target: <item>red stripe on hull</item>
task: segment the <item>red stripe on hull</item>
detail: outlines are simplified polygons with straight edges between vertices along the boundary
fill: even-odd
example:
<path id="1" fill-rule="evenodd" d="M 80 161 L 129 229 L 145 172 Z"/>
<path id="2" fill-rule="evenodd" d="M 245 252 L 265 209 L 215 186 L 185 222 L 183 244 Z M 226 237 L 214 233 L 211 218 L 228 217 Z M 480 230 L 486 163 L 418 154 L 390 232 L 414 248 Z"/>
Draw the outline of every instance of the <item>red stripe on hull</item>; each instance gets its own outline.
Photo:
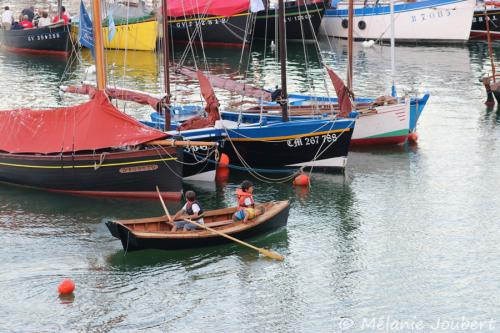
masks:
<path id="1" fill-rule="evenodd" d="M 154 199 L 158 199 L 158 193 L 154 191 L 146 192 L 125 192 L 103 191 L 78 191 L 66 190 L 48 189 L 44 189 L 51 192 L 62 193 L 85 196 L 105 197 L 126 198 L 131 198 Z M 182 192 L 161 192 L 163 198 L 167 200 L 180 201 L 182 197 Z"/>
<path id="2" fill-rule="evenodd" d="M 351 146 L 368 145 L 378 145 L 399 144 L 404 144 L 408 138 L 407 134 L 402 136 L 397 136 L 387 137 L 375 138 L 353 139 L 352 139 L 350 144 Z"/>
<path id="3" fill-rule="evenodd" d="M 469 39 L 487 39 L 487 37 L 488 33 L 485 31 L 477 31 L 475 32 L 471 31 Z M 492 39 L 496 40 L 500 39 L 500 33 L 492 33 L 494 32 L 490 33 Z"/>
<path id="4" fill-rule="evenodd" d="M 63 51 L 43 50 L 37 50 L 22 48 L 16 48 L 4 46 L 8 51 L 16 53 L 40 54 L 45 55 L 53 55 L 66 57 L 69 56 L 70 51 Z"/>

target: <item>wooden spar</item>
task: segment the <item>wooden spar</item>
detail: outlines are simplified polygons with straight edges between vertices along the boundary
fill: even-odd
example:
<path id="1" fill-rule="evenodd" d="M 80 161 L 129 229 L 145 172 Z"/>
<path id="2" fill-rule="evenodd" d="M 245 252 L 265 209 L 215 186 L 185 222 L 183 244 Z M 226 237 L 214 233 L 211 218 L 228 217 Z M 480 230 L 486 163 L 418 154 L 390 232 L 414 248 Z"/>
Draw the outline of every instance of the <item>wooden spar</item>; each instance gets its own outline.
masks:
<path id="1" fill-rule="evenodd" d="M 169 139 L 170 140 L 156 140 L 144 143 L 147 145 L 166 146 L 205 146 L 214 147 L 218 145 L 216 142 L 191 141 L 186 141 Z"/>
<path id="2" fill-rule="evenodd" d="M 58 0 L 57 3 L 57 14 L 60 18 L 62 7 L 62 0 Z"/>
<path id="3" fill-rule="evenodd" d="M 163 36 L 163 48 L 164 70 L 164 90 L 166 94 L 166 110 L 164 110 L 165 114 L 165 131 L 170 130 L 171 125 L 170 102 L 171 91 L 170 90 L 170 70 L 169 72 L 170 52 L 169 17 L 167 13 L 168 5 L 168 0 L 162 0 L 162 14 Z"/>
<path id="4" fill-rule="evenodd" d="M 347 86 L 350 91 L 353 91 L 352 82 L 353 62 L 353 23 L 354 25 L 353 18 L 353 14 L 354 10 L 353 5 L 353 0 L 349 0 L 348 13 L 348 57 L 347 80 Z"/>
<path id="5" fill-rule="evenodd" d="M 492 44 L 490 31 L 489 22 L 489 17 L 487 13 L 487 9 L 485 4 L 484 6 L 484 13 L 486 22 L 487 38 L 488 47 L 490 60 L 492 69 L 492 76 L 493 82 L 496 82 L 496 77 L 495 79 L 496 73 L 495 66 L 494 62 Z"/>
<path id="6" fill-rule="evenodd" d="M 288 100 L 287 87 L 286 64 L 287 58 L 286 45 L 285 22 L 285 13 L 284 2 L 283 0 L 279 0 L 279 18 L 279 44 L 280 48 L 279 53 L 281 65 L 281 99 L 280 103 L 282 108 L 282 121 L 288 121 Z"/>
<path id="7" fill-rule="evenodd" d="M 95 59 L 96 67 L 97 89 L 104 92 L 106 85 L 106 74 L 104 56 L 104 49 L 102 29 L 101 12 L 100 0 L 93 0 L 93 23 L 94 45 Z"/>

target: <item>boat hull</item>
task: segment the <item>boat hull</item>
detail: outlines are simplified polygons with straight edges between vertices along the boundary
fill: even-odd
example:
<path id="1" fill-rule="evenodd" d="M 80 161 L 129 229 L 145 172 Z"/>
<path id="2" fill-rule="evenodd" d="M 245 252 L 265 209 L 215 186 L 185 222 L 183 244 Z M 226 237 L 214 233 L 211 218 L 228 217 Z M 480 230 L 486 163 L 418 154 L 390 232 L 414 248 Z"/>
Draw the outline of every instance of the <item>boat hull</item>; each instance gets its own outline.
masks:
<path id="1" fill-rule="evenodd" d="M 127 24 L 118 24 L 115 26 L 116 30 L 114 37 L 110 42 L 109 37 L 109 29 L 107 26 L 103 26 L 103 40 L 105 49 L 127 50 L 146 51 L 153 51 L 156 49 L 158 34 L 158 22 L 155 20 L 147 20 L 149 21 L 134 22 Z M 71 32 L 73 40 L 78 40 L 79 27 L 76 23 L 71 26 Z"/>
<path id="2" fill-rule="evenodd" d="M 147 249 L 170 250 L 176 250 L 206 247 L 229 243 L 232 241 L 218 235 L 206 232 L 204 236 L 192 237 L 174 237 L 162 237 L 148 236 L 143 234 L 139 235 L 131 231 L 121 223 L 109 220 L 104 222 L 112 235 L 120 240 L 125 251 L 134 251 Z M 286 226 L 290 207 L 287 201 L 281 210 L 263 222 L 251 227 L 238 231 L 226 233 L 238 239 L 246 239 L 270 232 L 279 228 Z"/>
<path id="3" fill-rule="evenodd" d="M 201 27 L 202 40 L 204 44 L 221 45 L 233 45 L 238 46 L 250 42 L 252 38 L 257 39 L 275 39 L 276 23 L 277 12 L 273 9 L 266 11 L 261 11 L 254 14 L 246 12 L 227 17 L 215 16 L 206 16 L 200 17 L 196 16 L 182 17 L 178 17 L 170 19 L 170 26 L 174 41 L 182 41 L 186 42 L 190 40 L 194 34 L 196 27 Z M 293 40 L 314 39 L 318 32 L 324 12 L 324 6 L 322 2 L 298 6 L 293 2 L 285 8 L 287 40 Z M 202 42 L 198 32 L 195 36 L 194 40 L 198 42 Z M 255 24 L 254 29 L 248 28 Z"/>
<path id="4" fill-rule="evenodd" d="M 470 39 L 482 39 L 486 40 L 488 34 L 486 26 L 485 14 L 484 9 L 478 9 L 474 13 L 471 29 Z M 486 10 L 486 14 L 490 20 L 489 28 L 490 32 L 491 39 L 500 39 L 500 8 L 491 8 Z"/>
<path id="5" fill-rule="evenodd" d="M 169 148 L 168 154 L 155 149 L 87 154 L 64 155 L 52 156 L 16 154 L 0 154 L 0 182 L 36 188 L 51 191 L 83 195 L 100 196 L 151 198 L 157 197 L 156 186 L 160 188 L 165 197 L 174 200 L 180 200 L 182 189 L 181 178 L 176 175 L 182 175 L 182 153 L 180 149 Z M 177 158 L 180 153 L 181 159 Z"/>
<path id="6" fill-rule="evenodd" d="M 425 1 L 398 3 L 395 4 L 395 40 L 401 42 L 463 42 L 468 41 L 471 29 L 469 24 L 472 20 L 475 4 L 474 0 L 423 0 Z M 381 5 L 373 7 L 356 7 L 354 13 L 354 40 L 390 40 L 390 11 L 388 5 Z M 328 9 L 325 14 L 320 32 L 329 36 L 344 38 L 348 37 L 347 21 L 348 11 L 345 3 L 340 3 L 337 9 Z"/>
<path id="7" fill-rule="evenodd" d="M 71 50 L 70 35 L 70 25 L 63 25 L 52 27 L 49 26 L 45 27 L 32 29 L 12 30 L 6 30 L 0 29 L 0 41 L 3 47 L 10 51 L 15 52 L 38 54 L 58 55 L 65 56 L 69 55 Z"/>

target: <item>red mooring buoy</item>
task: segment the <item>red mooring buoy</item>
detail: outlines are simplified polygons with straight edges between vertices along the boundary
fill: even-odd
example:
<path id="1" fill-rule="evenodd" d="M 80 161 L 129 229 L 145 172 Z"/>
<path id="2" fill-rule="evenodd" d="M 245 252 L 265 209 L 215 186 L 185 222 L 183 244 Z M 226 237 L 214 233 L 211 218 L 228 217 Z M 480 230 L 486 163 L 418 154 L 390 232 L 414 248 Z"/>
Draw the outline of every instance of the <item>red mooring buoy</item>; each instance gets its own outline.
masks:
<path id="1" fill-rule="evenodd" d="M 59 284 L 58 288 L 58 292 L 61 294 L 69 294 L 73 292 L 75 288 L 75 286 L 74 282 L 70 279 L 65 279 Z"/>
<path id="2" fill-rule="evenodd" d="M 408 135 L 408 140 L 413 143 L 416 143 L 418 140 L 418 134 L 415 132 L 413 132 Z"/>
<path id="3" fill-rule="evenodd" d="M 300 174 L 294 179 L 293 184 L 293 185 L 300 186 L 308 186 L 310 183 L 310 177 L 305 174 Z"/>
<path id="4" fill-rule="evenodd" d="M 228 167 L 230 160 L 229 162 L 229 158 L 226 154 L 222 153 L 219 160 L 219 167 L 225 168 Z"/>

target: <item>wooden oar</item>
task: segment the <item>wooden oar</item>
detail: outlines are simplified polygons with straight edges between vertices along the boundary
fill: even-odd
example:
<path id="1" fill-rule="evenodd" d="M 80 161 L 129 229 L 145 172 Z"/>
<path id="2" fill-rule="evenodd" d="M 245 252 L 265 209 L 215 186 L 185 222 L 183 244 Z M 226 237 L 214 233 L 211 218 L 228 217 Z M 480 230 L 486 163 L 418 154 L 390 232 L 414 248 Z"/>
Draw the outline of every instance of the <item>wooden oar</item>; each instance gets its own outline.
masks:
<path id="1" fill-rule="evenodd" d="M 173 223 L 169 220 L 173 220 L 172 219 L 167 208 L 165 203 L 161 195 L 161 193 L 158 186 L 156 186 L 156 189 L 158 194 L 161 201 L 161 203 L 167 216 L 169 221 L 168 222 L 166 223 L 173 225 Z"/>
<path id="2" fill-rule="evenodd" d="M 183 218 L 184 221 L 191 223 L 199 227 L 207 230 L 238 243 L 253 249 L 264 255 L 268 257 L 276 260 L 283 261 L 284 257 L 278 253 L 274 252 L 261 248 L 252 245 L 242 241 L 227 234 L 220 231 L 198 223 L 189 219 Z"/>
<path id="3" fill-rule="evenodd" d="M 226 238 L 245 246 L 251 248 L 268 257 L 276 260 L 283 261 L 284 257 L 278 253 L 254 246 L 224 233 L 193 221 L 192 220 L 183 218 L 184 221 L 191 223 L 199 227 L 207 230 Z M 171 218 L 167 208 L 161 195 L 158 185 L 156 188 L 161 202 L 166 214 L 170 220 Z"/>

